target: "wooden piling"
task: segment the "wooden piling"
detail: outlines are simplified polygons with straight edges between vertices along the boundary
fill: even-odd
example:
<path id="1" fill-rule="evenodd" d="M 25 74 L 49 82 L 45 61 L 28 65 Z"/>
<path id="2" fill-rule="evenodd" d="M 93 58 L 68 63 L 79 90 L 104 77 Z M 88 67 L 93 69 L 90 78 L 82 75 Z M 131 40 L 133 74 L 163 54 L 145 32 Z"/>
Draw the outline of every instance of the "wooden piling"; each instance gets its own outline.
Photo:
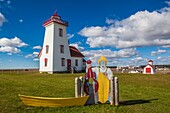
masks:
<path id="1" fill-rule="evenodd" d="M 83 78 L 82 76 L 81 76 L 79 77 L 80 81 L 80 96 L 83 97 L 84 95 L 84 88 L 83 81 L 84 83 Z"/>
<path id="2" fill-rule="evenodd" d="M 77 76 L 75 79 L 75 97 L 79 97 L 79 78 Z"/>
<path id="3" fill-rule="evenodd" d="M 72 66 L 71 69 L 71 74 L 74 74 L 74 70 Z"/>
<path id="4" fill-rule="evenodd" d="M 115 92 L 115 105 L 118 106 L 119 104 L 119 88 L 118 77 L 115 77 L 114 80 Z"/>
<path id="5" fill-rule="evenodd" d="M 114 86 L 114 76 L 112 76 L 110 82 L 110 105 L 115 105 L 115 99 Z"/>

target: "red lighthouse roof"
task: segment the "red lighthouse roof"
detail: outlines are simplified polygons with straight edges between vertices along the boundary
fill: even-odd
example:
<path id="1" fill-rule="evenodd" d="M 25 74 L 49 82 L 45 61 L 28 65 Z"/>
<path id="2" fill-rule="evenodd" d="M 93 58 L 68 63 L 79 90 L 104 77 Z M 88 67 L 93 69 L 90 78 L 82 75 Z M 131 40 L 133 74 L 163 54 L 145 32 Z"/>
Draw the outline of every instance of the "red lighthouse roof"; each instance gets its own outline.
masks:
<path id="1" fill-rule="evenodd" d="M 150 62 L 154 62 L 151 60 L 147 61 Z"/>
<path id="2" fill-rule="evenodd" d="M 43 26 L 46 26 L 52 23 L 52 22 L 60 24 L 66 26 L 68 26 L 68 22 L 61 19 L 61 18 L 57 13 L 56 11 L 51 17 L 52 18 L 50 18 L 43 23 Z"/>
<path id="3" fill-rule="evenodd" d="M 56 13 L 55 13 L 51 16 L 60 16 Z"/>

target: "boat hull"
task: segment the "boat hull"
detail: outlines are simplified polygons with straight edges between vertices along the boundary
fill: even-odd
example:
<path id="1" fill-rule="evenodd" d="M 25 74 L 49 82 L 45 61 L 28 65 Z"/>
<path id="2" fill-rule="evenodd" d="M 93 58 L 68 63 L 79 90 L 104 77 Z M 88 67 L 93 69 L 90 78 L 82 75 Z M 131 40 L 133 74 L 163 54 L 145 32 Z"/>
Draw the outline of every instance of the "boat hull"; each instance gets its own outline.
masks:
<path id="1" fill-rule="evenodd" d="M 73 106 L 81 106 L 85 105 L 86 102 L 89 96 L 80 97 L 74 98 L 76 97 L 70 98 L 56 98 L 40 97 L 31 96 L 21 95 L 20 94 L 18 95 L 25 105 L 30 106 L 45 107 L 58 107 Z"/>

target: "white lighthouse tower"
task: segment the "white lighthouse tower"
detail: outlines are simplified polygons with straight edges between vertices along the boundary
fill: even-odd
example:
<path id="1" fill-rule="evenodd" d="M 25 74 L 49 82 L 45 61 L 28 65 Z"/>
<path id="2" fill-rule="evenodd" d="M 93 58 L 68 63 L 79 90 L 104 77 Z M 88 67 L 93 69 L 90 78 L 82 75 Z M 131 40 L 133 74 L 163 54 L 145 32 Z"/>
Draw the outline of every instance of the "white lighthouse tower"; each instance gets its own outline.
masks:
<path id="1" fill-rule="evenodd" d="M 70 60 L 70 54 L 68 42 L 66 30 L 67 25 L 68 27 L 68 22 L 61 20 L 61 17 L 56 13 L 54 13 L 49 20 L 45 21 L 43 25 L 45 28 L 45 33 L 43 47 L 40 53 L 42 55 L 38 55 L 40 56 L 40 66 L 39 71 L 42 72 L 47 72 L 52 74 L 52 73 L 56 72 L 65 71 L 67 70 L 66 62 L 69 58 Z"/>

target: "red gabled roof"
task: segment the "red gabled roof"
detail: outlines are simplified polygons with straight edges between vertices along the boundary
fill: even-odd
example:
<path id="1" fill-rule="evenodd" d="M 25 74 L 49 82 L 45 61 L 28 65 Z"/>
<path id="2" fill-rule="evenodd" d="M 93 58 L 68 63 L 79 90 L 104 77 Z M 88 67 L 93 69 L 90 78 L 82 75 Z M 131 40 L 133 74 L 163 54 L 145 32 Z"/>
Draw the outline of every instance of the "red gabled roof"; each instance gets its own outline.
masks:
<path id="1" fill-rule="evenodd" d="M 150 62 L 154 62 L 151 60 L 147 61 Z"/>
<path id="2" fill-rule="evenodd" d="M 71 57 L 81 57 L 81 58 L 85 56 L 76 48 L 72 46 L 69 46 L 70 52 Z"/>

